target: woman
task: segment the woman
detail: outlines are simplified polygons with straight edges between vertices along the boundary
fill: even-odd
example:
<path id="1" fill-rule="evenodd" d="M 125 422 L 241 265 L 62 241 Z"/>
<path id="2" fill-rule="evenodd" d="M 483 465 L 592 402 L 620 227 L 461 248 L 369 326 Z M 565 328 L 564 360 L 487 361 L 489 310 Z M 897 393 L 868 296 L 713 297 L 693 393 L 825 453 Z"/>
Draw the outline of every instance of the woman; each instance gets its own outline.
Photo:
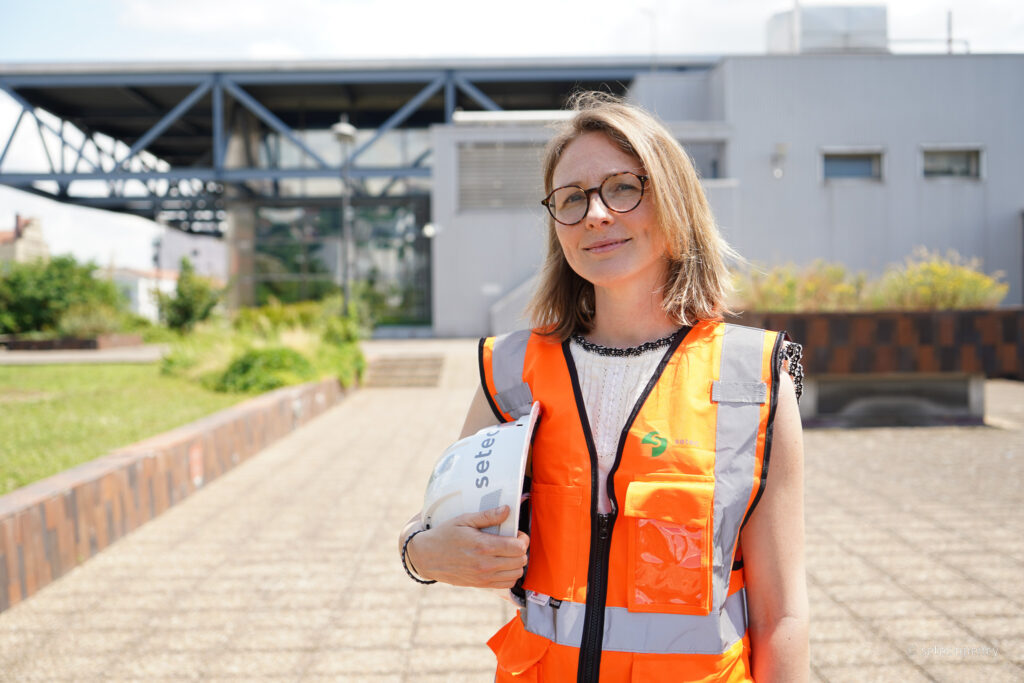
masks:
<path id="1" fill-rule="evenodd" d="M 802 440 L 794 383 L 784 369 L 798 374 L 799 346 L 787 346 L 781 334 L 722 324 L 728 276 L 722 259 L 731 252 L 717 232 L 691 160 L 663 126 L 644 111 L 607 96 L 591 93 L 575 98 L 576 113 L 548 145 L 544 163 L 545 205 L 550 212 L 548 254 L 531 308 L 535 329 L 481 341 L 481 386 L 469 409 L 462 436 L 522 414 L 522 404 L 539 400 L 543 413 L 533 444 L 530 537 L 502 538 L 479 531 L 505 519 L 507 508 L 470 514 L 424 532 L 415 517 L 401 534 L 403 561 L 417 580 L 507 589 L 523 576 L 521 612 L 488 642 L 498 659 L 497 680 L 602 681 L 799 681 L 808 679 L 808 610 L 803 559 Z M 517 409 L 505 399 L 523 388 L 528 390 Z"/>

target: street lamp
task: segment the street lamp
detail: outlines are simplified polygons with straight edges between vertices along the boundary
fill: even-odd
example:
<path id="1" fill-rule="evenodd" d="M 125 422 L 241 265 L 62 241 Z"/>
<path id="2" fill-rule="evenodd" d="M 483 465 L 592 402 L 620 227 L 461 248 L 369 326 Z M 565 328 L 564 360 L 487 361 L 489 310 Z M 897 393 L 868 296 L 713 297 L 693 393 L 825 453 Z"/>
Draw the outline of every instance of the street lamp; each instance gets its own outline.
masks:
<path id="1" fill-rule="evenodd" d="M 335 137 L 341 145 L 342 161 L 342 200 L 341 223 L 342 235 L 337 264 L 339 281 L 342 277 L 342 261 L 344 265 L 344 271 L 343 284 L 344 300 L 346 308 L 351 300 L 352 272 L 352 255 L 354 250 L 351 223 L 349 219 L 351 190 L 350 173 L 350 146 L 356 141 L 357 128 L 349 122 L 347 115 L 343 114 L 338 122 L 331 126 L 331 130 Z"/>

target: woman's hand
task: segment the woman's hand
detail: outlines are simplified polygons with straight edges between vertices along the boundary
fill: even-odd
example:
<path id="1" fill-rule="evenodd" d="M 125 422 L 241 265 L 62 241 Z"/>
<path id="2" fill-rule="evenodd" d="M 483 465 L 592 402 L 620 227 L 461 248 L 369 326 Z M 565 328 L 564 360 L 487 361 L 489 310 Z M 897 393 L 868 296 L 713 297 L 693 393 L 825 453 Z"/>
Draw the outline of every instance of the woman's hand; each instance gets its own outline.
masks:
<path id="1" fill-rule="evenodd" d="M 427 531 L 417 534 L 407 545 L 407 558 L 420 576 L 458 586 L 468 586 L 484 588 L 511 588 L 523 574 L 527 561 L 528 535 L 520 531 L 516 538 L 504 537 L 480 531 L 485 528 L 498 525 L 510 515 L 508 505 L 480 512 L 464 514 Z"/>

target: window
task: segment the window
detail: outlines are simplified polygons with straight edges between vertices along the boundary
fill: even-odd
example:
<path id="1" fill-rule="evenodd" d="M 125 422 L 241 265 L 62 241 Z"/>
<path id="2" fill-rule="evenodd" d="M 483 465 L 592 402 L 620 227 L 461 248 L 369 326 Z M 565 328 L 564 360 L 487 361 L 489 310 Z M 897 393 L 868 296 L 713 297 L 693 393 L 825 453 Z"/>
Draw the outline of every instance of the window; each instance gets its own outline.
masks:
<path id="1" fill-rule="evenodd" d="M 856 178 L 881 180 L 882 174 L 882 154 L 875 152 L 867 153 L 824 153 L 824 179 Z"/>
<path id="2" fill-rule="evenodd" d="M 924 177 L 947 177 L 980 178 L 980 151 L 976 149 L 943 149 L 941 150 L 924 150 Z"/>

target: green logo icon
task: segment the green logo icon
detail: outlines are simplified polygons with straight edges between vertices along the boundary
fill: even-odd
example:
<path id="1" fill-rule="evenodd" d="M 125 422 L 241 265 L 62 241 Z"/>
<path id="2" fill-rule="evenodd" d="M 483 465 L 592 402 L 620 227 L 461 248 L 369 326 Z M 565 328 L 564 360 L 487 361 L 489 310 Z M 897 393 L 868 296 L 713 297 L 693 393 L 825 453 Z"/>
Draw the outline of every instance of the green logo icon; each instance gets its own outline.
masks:
<path id="1" fill-rule="evenodd" d="M 651 457 L 658 457 L 664 452 L 667 447 L 667 439 L 661 437 L 657 431 L 652 431 L 644 436 L 641 443 L 653 446 L 652 447 Z"/>

